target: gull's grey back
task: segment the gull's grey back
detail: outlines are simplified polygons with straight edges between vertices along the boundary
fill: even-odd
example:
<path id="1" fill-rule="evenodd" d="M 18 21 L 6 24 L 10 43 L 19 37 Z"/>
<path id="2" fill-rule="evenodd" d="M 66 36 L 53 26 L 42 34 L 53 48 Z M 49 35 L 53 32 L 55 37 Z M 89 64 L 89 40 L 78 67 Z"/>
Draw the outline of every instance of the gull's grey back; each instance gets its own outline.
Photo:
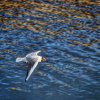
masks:
<path id="1" fill-rule="evenodd" d="M 32 62 L 37 60 L 35 59 L 39 56 L 37 54 L 42 51 L 35 51 L 37 52 L 33 52 L 26 55 L 26 58 L 28 62 Z"/>
<path id="2" fill-rule="evenodd" d="M 31 57 L 37 56 L 38 53 L 42 51 L 35 51 L 37 52 L 33 52 L 26 55 L 26 57 L 30 58 Z"/>

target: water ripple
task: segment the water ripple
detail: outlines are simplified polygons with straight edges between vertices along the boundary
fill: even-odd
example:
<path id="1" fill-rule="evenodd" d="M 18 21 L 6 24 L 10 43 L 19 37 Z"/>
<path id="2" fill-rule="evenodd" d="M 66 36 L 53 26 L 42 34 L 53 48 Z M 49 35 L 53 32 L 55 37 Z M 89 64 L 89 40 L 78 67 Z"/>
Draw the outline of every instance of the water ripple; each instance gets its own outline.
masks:
<path id="1" fill-rule="evenodd" d="M 54 5 L 54 1 L 50 0 L 44 0 L 40 1 L 40 0 L 35 1 L 30 4 L 31 7 L 27 8 L 27 9 L 23 7 L 18 9 L 19 8 L 13 9 L 19 11 L 19 14 L 17 16 L 9 14 L 14 11 L 12 10 L 6 14 L 7 11 L 0 13 L 0 16 L 3 16 L 5 18 L 4 22 L 2 26 L 2 32 L 0 29 L 0 87 L 0 100 L 14 100 L 12 99 L 21 100 L 25 99 L 28 100 L 42 100 L 40 99 L 47 100 L 76 100 L 99 100 L 100 96 L 99 97 L 100 91 L 99 85 L 100 81 L 100 43 L 99 37 L 100 38 L 98 26 L 99 24 L 98 5 L 94 5 L 92 1 L 90 5 L 88 4 L 82 6 L 81 1 L 80 4 L 71 2 L 57 1 Z M 32 52 L 38 50 L 42 50 L 42 53 L 39 55 L 46 57 L 47 61 L 43 63 L 39 64 L 37 70 L 33 74 L 28 82 L 25 82 L 26 69 L 27 65 L 24 63 L 16 63 L 15 61 L 16 57 L 24 56 L 28 53 Z M 14 25 L 16 27 L 13 31 Z M 29 6 L 29 1 L 27 3 Z M 5 23 L 6 21 L 7 19 L 7 23 Z M 9 2 L 8 7 L 9 9 Z"/>

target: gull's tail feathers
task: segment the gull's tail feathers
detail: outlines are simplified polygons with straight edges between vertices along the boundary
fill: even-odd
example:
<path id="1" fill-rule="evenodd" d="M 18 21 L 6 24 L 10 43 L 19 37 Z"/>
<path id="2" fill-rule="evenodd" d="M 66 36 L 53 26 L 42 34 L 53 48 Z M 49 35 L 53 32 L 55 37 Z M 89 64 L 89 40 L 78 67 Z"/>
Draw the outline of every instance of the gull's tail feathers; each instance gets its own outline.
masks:
<path id="1" fill-rule="evenodd" d="M 17 59 L 16 57 L 16 62 L 22 62 L 20 61 L 27 62 L 26 58 L 24 56 L 23 58 L 19 57 Z"/>

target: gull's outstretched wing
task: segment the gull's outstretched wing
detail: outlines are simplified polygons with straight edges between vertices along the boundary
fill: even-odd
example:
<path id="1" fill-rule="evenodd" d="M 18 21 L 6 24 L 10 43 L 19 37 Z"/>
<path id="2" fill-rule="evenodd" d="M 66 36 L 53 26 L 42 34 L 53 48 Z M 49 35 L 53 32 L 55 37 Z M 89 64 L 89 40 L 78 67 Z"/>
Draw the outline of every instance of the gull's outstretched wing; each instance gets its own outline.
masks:
<path id="1" fill-rule="evenodd" d="M 39 60 L 37 60 L 33 66 L 34 67 L 31 67 L 27 74 L 26 79 L 25 77 L 25 81 L 27 81 L 31 75 L 32 73 L 35 69 L 39 62 Z"/>
<path id="2" fill-rule="evenodd" d="M 26 55 L 26 57 L 37 56 L 40 51 L 41 53 L 40 49 L 39 51 L 33 52 Z"/>
<path id="3" fill-rule="evenodd" d="M 34 51 L 34 55 L 38 55 L 38 53 L 42 52 L 40 50 L 35 52 Z"/>

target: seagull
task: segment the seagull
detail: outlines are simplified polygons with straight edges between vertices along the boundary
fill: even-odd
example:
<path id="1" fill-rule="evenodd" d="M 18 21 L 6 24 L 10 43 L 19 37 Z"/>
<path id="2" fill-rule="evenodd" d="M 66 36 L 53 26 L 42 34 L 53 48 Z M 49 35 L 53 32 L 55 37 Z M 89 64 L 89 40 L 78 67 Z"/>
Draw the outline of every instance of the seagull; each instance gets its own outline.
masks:
<path id="1" fill-rule="evenodd" d="M 16 58 L 16 62 L 25 62 L 29 64 L 29 65 L 33 65 L 27 69 L 30 69 L 27 71 L 27 75 L 26 76 L 25 81 L 29 81 L 28 80 L 30 77 L 32 73 L 35 69 L 39 62 L 42 62 L 47 60 L 43 57 L 38 55 L 38 53 L 42 52 L 40 50 L 38 51 L 27 54 L 25 57 L 20 57 Z M 33 64 L 34 62 L 34 66 Z"/>

